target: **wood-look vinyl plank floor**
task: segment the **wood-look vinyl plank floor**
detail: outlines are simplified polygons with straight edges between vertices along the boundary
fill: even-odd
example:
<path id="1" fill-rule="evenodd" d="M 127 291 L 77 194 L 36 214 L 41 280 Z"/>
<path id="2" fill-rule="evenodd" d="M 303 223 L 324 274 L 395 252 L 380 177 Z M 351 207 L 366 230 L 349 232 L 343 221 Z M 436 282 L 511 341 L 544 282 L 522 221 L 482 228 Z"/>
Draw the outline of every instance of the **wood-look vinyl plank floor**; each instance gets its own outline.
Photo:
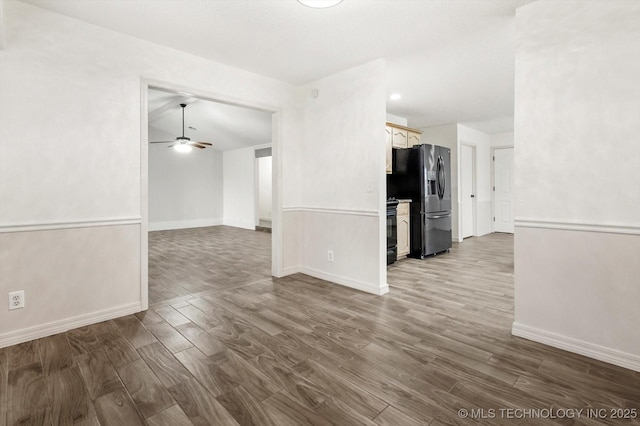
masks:
<path id="1" fill-rule="evenodd" d="M 48 395 L 50 399 L 51 411 L 52 420 L 54 424 L 65 425 L 70 425 L 85 421 L 96 416 L 93 405 L 86 390 L 83 380 L 78 368 L 74 366 L 69 368 L 62 369 L 47 376 L 46 379 Z"/>
<path id="2" fill-rule="evenodd" d="M 4 348 L 0 350 L 0 426 L 6 426 L 7 422 L 7 415 L 8 393 L 8 367 L 7 352 Z"/>
<path id="3" fill-rule="evenodd" d="M 149 310 L 0 350 L 0 426 L 27 424 L 52 425 L 223 425 L 376 425 L 380 426 L 455 425 L 640 425 L 640 373 L 512 336 L 513 308 L 513 235 L 497 234 L 472 238 L 454 246 L 450 253 L 421 260 L 403 259 L 388 267 L 389 294 L 381 297 L 353 290 L 300 274 L 277 279 L 270 277 L 270 234 L 221 226 L 149 233 Z M 601 418 L 462 418 L 457 411 L 504 408 L 628 409 L 636 418 L 621 419 Z"/>

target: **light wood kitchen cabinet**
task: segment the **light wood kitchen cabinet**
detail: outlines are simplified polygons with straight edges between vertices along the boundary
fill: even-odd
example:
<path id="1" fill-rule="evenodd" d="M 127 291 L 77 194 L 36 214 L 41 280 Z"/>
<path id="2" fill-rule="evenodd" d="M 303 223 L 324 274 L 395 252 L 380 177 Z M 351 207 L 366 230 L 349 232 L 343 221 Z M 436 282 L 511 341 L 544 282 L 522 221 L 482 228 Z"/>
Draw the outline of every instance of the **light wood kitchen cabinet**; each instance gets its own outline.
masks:
<path id="1" fill-rule="evenodd" d="M 409 210 L 410 202 L 399 202 L 397 209 L 397 254 L 398 258 L 404 257 L 408 255 L 410 251 L 410 215 Z"/>
<path id="2" fill-rule="evenodd" d="M 412 131 L 408 131 L 408 135 L 407 139 L 408 145 L 407 147 L 410 148 L 416 145 L 422 144 L 420 139 L 421 137 L 420 133 Z"/>
<path id="3" fill-rule="evenodd" d="M 386 174 L 393 174 L 393 149 L 409 148 L 413 146 L 421 143 L 420 138 L 421 132 L 418 130 L 398 125 L 390 122 L 386 122 Z"/>
<path id="4" fill-rule="evenodd" d="M 408 148 L 407 140 L 408 142 L 408 133 L 406 129 L 392 128 L 392 148 Z"/>
<path id="5" fill-rule="evenodd" d="M 392 128 L 388 126 L 386 126 L 386 171 L 387 175 L 392 173 Z"/>

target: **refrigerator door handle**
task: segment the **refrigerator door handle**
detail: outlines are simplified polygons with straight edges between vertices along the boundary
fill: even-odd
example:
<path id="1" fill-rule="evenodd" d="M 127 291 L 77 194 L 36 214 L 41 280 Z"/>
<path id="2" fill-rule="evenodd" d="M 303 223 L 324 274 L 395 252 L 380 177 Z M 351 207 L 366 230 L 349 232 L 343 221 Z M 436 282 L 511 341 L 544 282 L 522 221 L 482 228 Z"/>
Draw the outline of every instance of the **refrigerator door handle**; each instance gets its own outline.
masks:
<path id="1" fill-rule="evenodd" d="M 439 199 L 442 199 L 441 192 L 441 158 L 442 157 L 438 156 L 436 166 L 436 170 L 437 190 L 437 194 Z"/>
<path id="2" fill-rule="evenodd" d="M 439 156 L 438 161 L 438 172 L 439 194 L 439 199 L 443 199 L 445 194 L 446 180 L 446 175 L 444 165 L 444 158 L 441 156 Z"/>
<path id="3" fill-rule="evenodd" d="M 451 216 L 451 213 L 446 213 L 448 214 L 440 215 L 436 215 L 434 216 L 426 215 L 427 220 L 428 219 L 437 219 L 446 218 Z"/>

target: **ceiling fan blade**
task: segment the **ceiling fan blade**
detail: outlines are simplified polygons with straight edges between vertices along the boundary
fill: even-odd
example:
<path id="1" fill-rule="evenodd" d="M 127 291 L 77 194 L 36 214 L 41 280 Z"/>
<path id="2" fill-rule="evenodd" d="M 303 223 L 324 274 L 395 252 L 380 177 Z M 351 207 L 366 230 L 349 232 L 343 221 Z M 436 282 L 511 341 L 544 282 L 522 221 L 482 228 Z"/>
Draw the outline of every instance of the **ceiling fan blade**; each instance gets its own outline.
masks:
<path id="1" fill-rule="evenodd" d="M 151 141 L 148 143 L 172 143 L 176 141 L 174 140 L 170 140 L 172 141 Z"/>
<path id="2" fill-rule="evenodd" d="M 212 146 L 212 144 L 207 142 L 193 141 L 193 142 L 203 145 Z"/>
<path id="3" fill-rule="evenodd" d="M 167 147 L 170 148 L 171 148 L 177 144 L 178 144 L 177 142 L 173 141 L 175 143 L 172 143 L 172 144 Z"/>
<path id="4" fill-rule="evenodd" d="M 192 146 L 202 149 L 206 148 L 206 146 L 202 145 L 201 145 L 198 143 L 192 142 L 188 144 L 191 146 Z"/>

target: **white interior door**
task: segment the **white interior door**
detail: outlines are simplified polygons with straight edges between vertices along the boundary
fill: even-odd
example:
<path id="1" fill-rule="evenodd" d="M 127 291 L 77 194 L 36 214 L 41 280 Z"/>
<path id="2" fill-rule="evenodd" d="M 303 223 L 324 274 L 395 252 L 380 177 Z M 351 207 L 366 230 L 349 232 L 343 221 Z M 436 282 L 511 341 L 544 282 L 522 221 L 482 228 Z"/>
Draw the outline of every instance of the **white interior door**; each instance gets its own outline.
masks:
<path id="1" fill-rule="evenodd" d="M 514 185 L 513 166 L 514 162 L 513 155 L 513 148 L 502 148 L 494 150 L 494 232 L 514 233 L 513 198 L 513 191 Z"/>
<path id="2" fill-rule="evenodd" d="M 463 144 L 461 147 L 461 198 L 461 237 L 466 238 L 474 235 L 475 231 L 475 164 L 475 147 Z"/>

